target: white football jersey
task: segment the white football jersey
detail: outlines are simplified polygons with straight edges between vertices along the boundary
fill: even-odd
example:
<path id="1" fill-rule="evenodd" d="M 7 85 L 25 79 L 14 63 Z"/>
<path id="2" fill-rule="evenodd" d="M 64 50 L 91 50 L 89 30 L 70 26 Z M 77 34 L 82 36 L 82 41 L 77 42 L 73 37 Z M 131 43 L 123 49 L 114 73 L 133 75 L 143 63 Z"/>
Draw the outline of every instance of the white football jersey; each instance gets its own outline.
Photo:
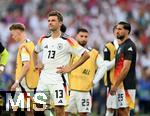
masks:
<path id="1" fill-rule="evenodd" d="M 51 78 L 54 78 L 51 81 L 55 82 L 62 81 L 62 78 L 60 74 L 56 73 L 57 69 L 57 67 L 68 65 L 70 61 L 71 54 L 79 56 L 81 56 L 85 50 L 84 48 L 77 43 L 74 39 L 70 38 L 57 38 L 53 39 L 52 37 L 44 37 L 40 39 L 38 43 L 35 47 L 35 52 L 39 53 L 40 52 L 42 51 L 42 63 L 44 64 L 44 68 L 42 72 L 45 72 L 46 74 L 50 74 Z M 61 78 L 58 78 L 59 77 Z"/>

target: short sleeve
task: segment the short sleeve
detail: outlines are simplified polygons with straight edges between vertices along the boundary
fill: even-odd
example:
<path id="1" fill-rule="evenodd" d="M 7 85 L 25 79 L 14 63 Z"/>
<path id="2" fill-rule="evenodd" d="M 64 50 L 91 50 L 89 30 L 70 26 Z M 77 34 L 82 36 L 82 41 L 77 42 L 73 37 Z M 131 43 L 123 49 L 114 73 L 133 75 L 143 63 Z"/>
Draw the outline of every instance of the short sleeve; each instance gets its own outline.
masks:
<path id="1" fill-rule="evenodd" d="M 134 51 L 134 50 L 132 46 L 127 46 L 125 47 L 124 56 L 125 60 L 132 60 L 134 56 L 133 57 Z"/>
<path id="2" fill-rule="evenodd" d="M 1 54 L 4 50 L 5 49 L 1 42 L 0 43 L 0 52 Z"/>
<path id="3" fill-rule="evenodd" d="M 109 49 L 105 46 L 104 51 L 103 49 L 104 56 L 104 60 L 110 60 L 110 53 Z"/>
<path id="4" fill-rule="evenodd" d="M 70 50 L 68 51 L 75 55 L 80 56 L 86 51 L 86 49 L 79 45 L 74 39 L 70 38 L 67 39 L 67 41 L 69 46 L 68 50 Z"/>
<path id="5" fill-rule="evenodd" d="M 42 47 L 42 42 L 43 38 L 41 38 L 38 42 L 36 46 L 35 47 L 35 52 L 39 53 L 40 52 L 43 50 Z"/>
<path id="6" fill-rule="evenodd" d="M 30 61 L 30 55 L 26 49 L 26 48 L 23 47 L 21 50 L 21 58 L 22 62 L 26 61 Z"/>

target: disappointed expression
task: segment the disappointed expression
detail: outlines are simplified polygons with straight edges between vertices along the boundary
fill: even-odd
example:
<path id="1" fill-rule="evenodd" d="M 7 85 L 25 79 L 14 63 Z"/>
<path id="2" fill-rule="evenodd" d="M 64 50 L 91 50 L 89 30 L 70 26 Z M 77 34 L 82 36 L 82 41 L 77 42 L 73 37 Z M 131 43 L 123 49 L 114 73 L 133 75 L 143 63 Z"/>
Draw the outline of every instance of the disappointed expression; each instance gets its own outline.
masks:
<path id="1" fill-rule="evenodd" d="M 57 16 L 49 16 L 48 21 L 48 26 L 50 30 L 51 31 L 55 31 L 59 29 L 60 29 L 60 27 L 62 24 L 63 23 L 59 21 Z"/>
<path id="2" fill-rule="evenodd" d="M 86 32 L 79 32 L 76 37 L 76 38 L 78 42 L 81 46 L 85 46 L 87 44 L 88 38 L 88 33 Z"/>
<path id="3" fill-rule="evenodd" d="M 21 37 L 21 32 L 23 32 L 17 29 L 13 30 L 11 30 L 10 33 L 11 33 L 11 37 L 17 42 L 20 41 Z"/>

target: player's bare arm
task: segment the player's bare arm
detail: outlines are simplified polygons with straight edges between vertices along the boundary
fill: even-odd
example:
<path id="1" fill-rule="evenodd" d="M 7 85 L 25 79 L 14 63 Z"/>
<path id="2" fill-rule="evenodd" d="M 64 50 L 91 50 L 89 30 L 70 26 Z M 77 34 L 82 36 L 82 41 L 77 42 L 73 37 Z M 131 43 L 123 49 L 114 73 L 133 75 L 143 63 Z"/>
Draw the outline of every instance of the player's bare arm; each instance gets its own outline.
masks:
<path id="1" fill-rule="evenodd" d="M 32 55 L 34 63 L 34 66 L 37 70 L 39 68 L 38 65 L 38 54 L 35 50 Z"/>
<path id="2" fill-rule="evenodd" d="M 38 55 L 38 53 L 34 51 L 32 55 L 32 56 L 34 60 L 34 65 L 35 69 L 39 69 L 39 70 L 43 69 L 44 66 L 42 62 L 39 58 Z"/>
<path id="3" fill-rule="evenodd" d="M 18 78 L 17 76 L 18 80 L 17 79 L 13 85 L 12 84 L 11 91 L 15 91 L 19 84 L 20 81 L 21 83 L 21 81 L 25 76 L 26 75 L 28 70 L 29 70 L 30 65 L 29 61 L 27 61 L 22 64 L 24 64 L 21 72 L 19 76 Z"/>
<path id="4" fill-rule="evenodd" d="M 128 73 L 129 69 L 130 69 L 131 61 L 132 60 L 125 60 L 123 66 L 123 67 L 119 76 L 118 78 L 117 76 L 117 80 L 112 88 L 110 92 L 111 95 L 114 95 L 117 89 L 120 84 L 125 78 Z"/>
<path id="5" fill-rule="evenodd" d="M 89 54 L 85 51 L 77 62 L 69 66 L 64 66 L 56 68 L 58 69 L 57 72 L 58 73 L 67 73 L 72 71 L 81 65 L 90 57 Z"/>

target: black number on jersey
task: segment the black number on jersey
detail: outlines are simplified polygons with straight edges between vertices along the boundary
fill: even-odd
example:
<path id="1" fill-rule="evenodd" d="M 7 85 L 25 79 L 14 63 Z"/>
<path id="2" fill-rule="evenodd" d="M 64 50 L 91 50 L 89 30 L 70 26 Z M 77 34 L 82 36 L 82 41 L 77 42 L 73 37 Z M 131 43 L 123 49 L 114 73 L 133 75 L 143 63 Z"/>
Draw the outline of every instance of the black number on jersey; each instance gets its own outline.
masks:
<path id="1" fill-rule="evenodd" d="M 118 101 L 123 101 L 123 94 L 118 94 Z"/>
<path id="2" fill-rule="evenodd" d="M 82 73 L 86 75 L 89 75 L 90 74 L 90 70 L 88 69 L 84 69 Z"/>
<path id="3" fill-rule="evenodd" d="M 50 58 L 54 59 L 55 57 L 55 55 L 56 51 L 50 50 L 49 49 L 48 53 L 49 51 L 48 58 Z"/>
<path id="4" fill-rule="evenodd" d="M 55 90 L 56 96 L 56 98 L 63 98 L 63 90 Z"/>
<path id="5" fill-rule="evenodd" d="M 82 106 L 89 106 L 89 99 L 82 99 Z"/>

